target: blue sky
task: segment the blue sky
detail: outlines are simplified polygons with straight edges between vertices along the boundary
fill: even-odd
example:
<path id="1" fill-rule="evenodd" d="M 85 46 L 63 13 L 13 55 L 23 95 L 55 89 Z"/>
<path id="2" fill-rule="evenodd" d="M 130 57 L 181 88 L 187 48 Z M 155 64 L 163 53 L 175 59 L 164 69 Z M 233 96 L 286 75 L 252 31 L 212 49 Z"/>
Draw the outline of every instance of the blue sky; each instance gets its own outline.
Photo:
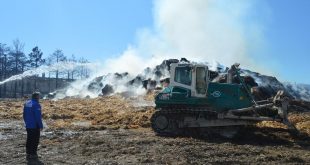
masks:
<path id="1" fill-rule="evenodd" d="M 310 84 L 310 26 L 310 0 L 298 0 L 294 1 L 288 0 L 270 0 L 268 2 L 271 8 L 272 12 L 270 24 L 266 30 L 266 39 L 269 45 L 268 50 L 272 60 L 277 61 L 279 66 L 279 70 L 281 70 L 281 75 L 284 79 L 295 82 L 302 82 Z"/>
<path id="2" fill-rule="evenodd" d="M 52 53 L 55 49 L 59 48 L 63 50 L 66 55 L 74 54 L 78 57 L 84 56 L 91 61 L 104 60 L 108 58 L 117 56 L 125 50 L 129 44 L 134 44 L 137 40 L 136 35 L 138 30 L 140 29 L 153 27 L 153 2 L 150 0 L 134 0 L 130 1 L 118 0 L 93 0 L 89 1 L 83 0 L 29 0 L 25 1 L 17 0 L 0 0 L 0 43 L 5 43 L 11 46 L 12 40 L 18 38 L 25 43 L 25 51 L 27 55 L 34 46 L 39 46 L 46 56 Z M 266 23 L 264 27 L 266 50 L 262 51 L 265 54 L 261 56 L 275 71 L 279 73 L 281 80 L 302 83 L 310 84 L 310 78 L 309 74 L 310 70 L 310 0 L 270 0 L 265 2 L 270 11 Z"/>
<path id="3" fill-rule="evenodd" d="M 0 19 L 2 20 L 0 34 L 0 42 L 11 45 L 13 39 L 19 38 L 25 45 L 25 51 L 28 52 L 37 44 L 46 55 L 51 54 L 55 49 L 59 48 L 63 50 L 66 55 L 74 54 L 80 57 L 85 56 L 92 61 L 98 59 L 103 59 L 109 56 L 120 54 L 135 38 L 137 28 L 141 28 L 152 25 L 152 1 L 144 0 L 125 1 L 121 0 L 109 0 L 111 1 L 93 0 L 89 1 L 83 0 L 29 0 L 25 1 L 15 0 L 1 0 L 0 9 Z"/>

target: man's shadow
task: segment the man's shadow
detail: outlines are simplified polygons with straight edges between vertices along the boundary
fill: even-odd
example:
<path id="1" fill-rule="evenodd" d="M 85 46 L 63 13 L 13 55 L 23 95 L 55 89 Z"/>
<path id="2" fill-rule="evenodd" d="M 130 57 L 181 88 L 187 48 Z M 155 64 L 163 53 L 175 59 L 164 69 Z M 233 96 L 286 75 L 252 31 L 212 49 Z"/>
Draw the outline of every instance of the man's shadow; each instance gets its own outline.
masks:
<path id="1" fill-rule="evenodd" d="M 38 159 L 29 159 L 31 160 L 27 160 L 27 165 L 44 165 L 44 163 Z"/>
<path id="2" fill-rule="evenodd" d="M 260 146 L 266 146 L 283 145 L 292 146 L 297 144 L 303 148 L 308 147 L 310 146 L 310 138 L 307 134 L 299 132 L 300 133 L 294 132 L 293 132 L 287 129 L 281 128 L 264 127 L 248 126 L 250 127 L 245 127 L 241 129 L 235 137 L 231 139 L 231 142 L 237 144 L 248 144 Z"/>

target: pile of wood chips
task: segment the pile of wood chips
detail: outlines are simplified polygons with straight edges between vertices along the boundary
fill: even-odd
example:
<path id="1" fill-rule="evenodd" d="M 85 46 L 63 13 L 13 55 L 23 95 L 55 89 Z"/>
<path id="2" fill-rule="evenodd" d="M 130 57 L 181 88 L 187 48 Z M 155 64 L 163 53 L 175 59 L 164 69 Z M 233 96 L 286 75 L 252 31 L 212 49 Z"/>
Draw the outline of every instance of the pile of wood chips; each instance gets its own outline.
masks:
<path id="1" fill-rule="evenodd" d="M 129 128 L 150 127 L 150 117 L 154 111 L 153 107 L 142 107 L 137 108 L 132 105 L 132 101 L 124 98 L 120 96 L 109 96 L 105 97 L 100 97 L 93 99 L 63 99 L 55 101 L 49 100 L 42 100 L 40 101 L 42 109 L 43 118 L 49 128 L 54 129 L 63 129 L 68 128 L 81 129 L 85 129 L 85 127 L 92 129 L 100 129 L 108 127 L 117 128 Z M 24 100 L 15 101 L 12 100 L 8 101 L 0 101 L 0 118 L 5 119 L 18 119 L 22 120 L 23 104 Z M 79 123 L 90 123 L 88 124 L 77 124 Z"/>

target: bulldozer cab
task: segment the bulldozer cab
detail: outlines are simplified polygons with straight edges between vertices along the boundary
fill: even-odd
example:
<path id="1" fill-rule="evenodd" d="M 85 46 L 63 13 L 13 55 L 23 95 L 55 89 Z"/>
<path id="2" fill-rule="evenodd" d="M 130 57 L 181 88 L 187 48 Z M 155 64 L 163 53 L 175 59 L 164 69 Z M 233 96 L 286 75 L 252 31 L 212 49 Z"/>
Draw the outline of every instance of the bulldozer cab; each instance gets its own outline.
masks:
<path id="1" fill-rule="evenodd" d="M 221 83 L 214 82 L 210 82 L 209 77 L 209 72 L 208 67 L 204 65 L 184 63 L 172 63 L 170 66 L 170 87 L 169 93 L 161 92 L 155 97 L 155 101 L 156 107 L 182 106 L 197 107 L 211 107 L 219 111 L 223 111 L 231 109 L 235 109 L 247 107 L 253 105 L 253 103 L 250 94 L 243 83 L 239 84 Z"/>
<path id="2" fill-rule="evenodd" d="M 172 87 L 176 87 L 175 86 L 187 89 L 192 92 L 189 94 L 193 97 L 206 97 L 209 81 L 209 76 L 208 67 L 203 65 L 199 65 L 185 64 L 172 63 L 171 66 L 171 71 L 170 84 Z"/>

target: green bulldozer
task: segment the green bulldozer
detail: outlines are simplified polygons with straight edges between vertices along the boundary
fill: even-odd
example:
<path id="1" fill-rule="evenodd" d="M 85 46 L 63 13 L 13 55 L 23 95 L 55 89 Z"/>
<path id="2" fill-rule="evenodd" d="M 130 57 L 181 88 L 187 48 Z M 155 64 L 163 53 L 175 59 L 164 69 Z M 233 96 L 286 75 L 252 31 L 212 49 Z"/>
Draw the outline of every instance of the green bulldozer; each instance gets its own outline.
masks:
<path id="1" fill-rule="evenodd" d="M 179 62 L 170 64 L 170 78 L 169 90 L 163 90 L 155 96 L 156 110 L 151 118 L 151 126 L 155 133 L 159 135 L 178 135 L 190 133 L 194 130 L 201 132 L 215 132 L 227 137 L 231 137 L 237 133 L 238 128 L 247 125 L 252 125 L 261 121 L 277 121 L 286 124 L 290 130 L 297 131 L 295 127 L 287 120 L 287 113 L 289 102 L 283 91 L 278 91 L 276 96 L 267 100 L 262 100 L 258 101 L 254 99 L 251 91 L 251 87 L 244 82 L 244 78 L 240 76 L 239 64 L 234 65 L 228 70 L 226 83 L 210 82 L 210 72 L 206 65 Z M 234 83 L 231 79 L 239 79 L 238 83 Z"/>

